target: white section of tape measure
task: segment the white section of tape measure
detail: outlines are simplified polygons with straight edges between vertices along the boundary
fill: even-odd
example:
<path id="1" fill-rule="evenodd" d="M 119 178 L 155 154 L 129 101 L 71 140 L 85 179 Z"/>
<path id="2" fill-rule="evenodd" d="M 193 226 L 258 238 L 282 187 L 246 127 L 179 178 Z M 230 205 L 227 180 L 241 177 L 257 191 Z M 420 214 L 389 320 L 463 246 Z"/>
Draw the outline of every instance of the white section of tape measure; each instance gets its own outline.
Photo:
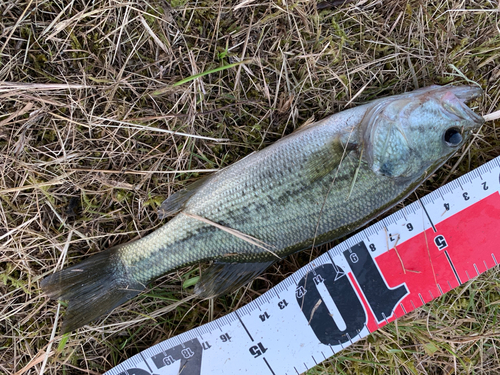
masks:
<path id="1" fill-rule="evenodd" d="M 376 250 L 369 252 L 373 258 L 402 243 L 461 211 L 498 190 L 500 170 L 500 156 L 488 163 L 433 192 L 353 236 L 316 259 L 249 304 L 221 318 L 158 344 L 146 350 L 108 371 L 105 375 L 145 375 L 150 374 L 165 375 L 179 374 L 182 358 L 190 359 L 190 369 L 184 367 L 182 374 L 232 374 L 245 372 L 251 374 L 299 374 L 318 364 L 350 344 L 370 334 L 366 326 L 346 344 L 326 345 L 319 342 L 297 302 L 296 296 L 301 293 L 297 283 L 312 270 L 324 264 L 332 264 L 332 260 L 343 270 L 351 269 L 343 253 L 360 242 Z M 334 302 L 322 288 L 317 289 L 333 319 L 339 328 L 345 328 L 345 323 Z M 197 367 L 193 368 L 193 353 L 202 353 Z M 193 345 L 201 345 L 202 349 L 195 350 Z M 313 272 L 307 277 L 315 277 Z"/>

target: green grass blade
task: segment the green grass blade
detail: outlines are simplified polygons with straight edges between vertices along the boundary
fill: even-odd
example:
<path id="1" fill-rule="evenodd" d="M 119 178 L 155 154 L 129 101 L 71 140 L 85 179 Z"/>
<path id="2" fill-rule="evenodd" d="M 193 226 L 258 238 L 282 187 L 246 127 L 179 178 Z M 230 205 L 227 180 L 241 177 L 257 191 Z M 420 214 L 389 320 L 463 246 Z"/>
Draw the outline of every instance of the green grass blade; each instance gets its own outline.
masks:
<path id="1" fill-rule="evenodd" d="M 190 82 L 198 78 L 214 73 L 235 67 L 243 64 L 247 64 L 252 62 L 254 60 L 244 60 L 242 61 L 222 66 L 202 72 L 185 78 L 175 83 L 167 88 L 161 89 L 153 92 L 153 96 L 159 95 L 165 92 L 170 88 L 179 86 L 188 82 Z"/>

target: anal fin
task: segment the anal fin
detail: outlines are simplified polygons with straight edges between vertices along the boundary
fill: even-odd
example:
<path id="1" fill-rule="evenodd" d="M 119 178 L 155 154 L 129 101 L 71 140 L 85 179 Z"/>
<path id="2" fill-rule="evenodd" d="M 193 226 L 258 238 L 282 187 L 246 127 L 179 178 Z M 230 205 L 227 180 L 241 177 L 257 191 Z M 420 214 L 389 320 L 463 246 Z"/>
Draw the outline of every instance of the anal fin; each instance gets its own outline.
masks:
<path id="1" fill-rule="evenodd" d="M 270 261 L 250 263 L 215 261 L 202 275 L 195 287 L 195 293 L 201 298 L 209 298 L 223 294 L 227 294 L 239 288 L 252 280 L 267 269 L 271 265 L 277 260 Z"/>

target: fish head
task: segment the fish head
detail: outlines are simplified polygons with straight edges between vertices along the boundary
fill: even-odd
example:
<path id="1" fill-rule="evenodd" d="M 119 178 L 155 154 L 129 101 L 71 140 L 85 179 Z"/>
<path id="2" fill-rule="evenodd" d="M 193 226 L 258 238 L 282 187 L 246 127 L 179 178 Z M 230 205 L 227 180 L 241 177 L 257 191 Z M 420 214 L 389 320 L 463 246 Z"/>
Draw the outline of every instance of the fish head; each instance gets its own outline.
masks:
<path id="1" fill-rule="evenodd" d="M 469 108 L 466 103 L 482 94 L 480 87 L 470 86 L 448 87 L 432 86 L 401 95 L 375 101 L 365 114 L 360 127 L 360 135 L 365 159 L 374 173 L 388 177 L 408 179 L 420 175 L 430 168 L 435 168 L 440 165 L 461 147 L 470 136 L 473 130 L 477 129 L 484 123 L 484 119 Z"/>

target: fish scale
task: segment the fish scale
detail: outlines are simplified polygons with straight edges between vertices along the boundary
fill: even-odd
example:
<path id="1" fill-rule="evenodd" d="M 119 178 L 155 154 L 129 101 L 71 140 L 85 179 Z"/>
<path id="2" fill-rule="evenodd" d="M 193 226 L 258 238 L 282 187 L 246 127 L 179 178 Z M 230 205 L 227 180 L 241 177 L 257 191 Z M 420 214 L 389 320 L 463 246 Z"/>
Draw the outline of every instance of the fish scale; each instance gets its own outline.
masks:
<path id="1" fill-rule="evenodd" d="M 484 121 L 463 103 L 482 93 L 478 87 L 444 87 L 434 86 L 402 95 L 385 98 L 345 111 L 299 130 L 261 151 L 251 154 L 240 161 L 192 185 L 168 198 L 161 206 L 162 215 L 175 215 L 163 226 L 142 239 L 107 250 L 45 279 L 41 285 L 51 297 L 69 300 L 65 330 L 71 330 L 108 311 L 139 293 L 147 283 L 164 274 L 185 266 L 208 261 L 214 262 L 202 275 L 194 291 L 203 298 L 230 292 L 250 281 L 279 259 L 300 250 L 322 244 L 347 234 L 399 202 L 449 158 Z M 255 240 L 245 240 L 227 231 L 234 230 Z M 262 241 L 262 246 L 255 245 L 255 241 Z"/>

